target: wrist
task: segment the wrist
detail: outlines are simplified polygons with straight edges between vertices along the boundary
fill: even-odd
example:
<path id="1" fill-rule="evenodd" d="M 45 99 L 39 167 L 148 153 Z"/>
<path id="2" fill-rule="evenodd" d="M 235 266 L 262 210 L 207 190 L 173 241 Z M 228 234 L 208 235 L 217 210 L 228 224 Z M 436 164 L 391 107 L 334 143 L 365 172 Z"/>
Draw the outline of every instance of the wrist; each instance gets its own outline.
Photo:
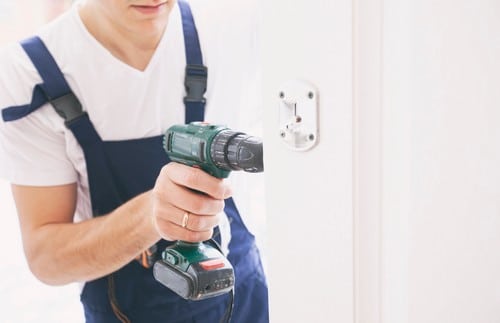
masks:
<path id="1" fill-rule="evenodd" d="M 152 190 L 144 193 L 141 197 L 143 200 L 143 223 L 146 236 L 151 237 L 152 239 L 152 245 L 162 238 L 161 237 L 157 229 L 153 211 L 153 197 Z"/>

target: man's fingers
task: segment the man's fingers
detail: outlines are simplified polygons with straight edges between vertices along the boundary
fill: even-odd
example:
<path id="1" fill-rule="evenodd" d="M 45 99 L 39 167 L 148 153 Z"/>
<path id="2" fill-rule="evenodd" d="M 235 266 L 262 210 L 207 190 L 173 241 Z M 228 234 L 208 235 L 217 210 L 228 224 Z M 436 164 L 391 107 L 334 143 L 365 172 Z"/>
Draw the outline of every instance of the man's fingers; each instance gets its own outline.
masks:
<path id="1" fill-rule="evenodd" d="M 225 203 L 224 200 L 216 199 L 176 184 L 172 182 L 167 181 L 160 187 L 155 188 L 153 193 L 158 201 L 162 201 L 158 204 L 167 205 L 175 205 L 176 208 L 187 211 L 191 213 L 203 215 L 214 215 L 223 211 Z"/>
<path id="2" fill-rule="evenodd" d="M 170 241 L 179 240 L 190 242 L 196 242 L 203 241 L 207 240 L 211 238 L 213 234 L 213 229 L 211 228 L 207 230 L 199 231 L 194 231 L 189 229 L 188 227 L 184 228 L 170 221 L 165 220 L 161 218 L 156 218 L 155 223 L 156 227 L 162 238 Z M 168 235 L 164 234 L 168 231 Z"/>
<path id="3" fill-rule="evenodd" d="M 231 196 L 232 193 L 230 187 L 221 179 L 215 178 L 199 168 L 187 166 L 177 163 L 170 163 L 161 170 L 167 172 L 167 176 L 175 183 L 206 194 L 216 199 L 225 199 Z"/>

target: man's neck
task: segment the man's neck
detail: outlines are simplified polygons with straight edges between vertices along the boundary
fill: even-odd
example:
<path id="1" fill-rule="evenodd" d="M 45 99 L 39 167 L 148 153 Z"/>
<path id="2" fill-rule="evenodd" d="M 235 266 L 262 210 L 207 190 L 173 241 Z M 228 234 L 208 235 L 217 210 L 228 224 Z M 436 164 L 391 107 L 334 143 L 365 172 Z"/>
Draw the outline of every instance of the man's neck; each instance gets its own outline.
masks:
<path id="1" fill-rule="evenodd" d="M 79 13 L 81 18 L 85 26 L 91 35 L 109 51 L 113 56 L 130 66 L 143 72 L 147 67 L 162 37 L 165 28 L 159 28 L 147 34 L 137 32 L 136 34 L 133 30 L 128 30 L 104 16 L 101 12 L 94 10 L 88 6 L 81 6 Z"/>

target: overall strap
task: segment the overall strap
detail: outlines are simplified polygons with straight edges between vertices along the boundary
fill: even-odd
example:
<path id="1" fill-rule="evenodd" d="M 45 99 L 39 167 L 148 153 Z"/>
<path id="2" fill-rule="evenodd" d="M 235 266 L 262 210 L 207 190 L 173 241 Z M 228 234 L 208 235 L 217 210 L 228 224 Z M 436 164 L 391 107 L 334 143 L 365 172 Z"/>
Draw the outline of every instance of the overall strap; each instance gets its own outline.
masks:
<path id="1" fill-rule="evenodd" d="M 186 95 L 184 99 L 185 109 L 185 122 L 188 123 L 195 121 L 203 121 L 206 101 L 204 97 L 207 86 L 207 67 L 203 65 L 203 61 L 198 34 L 191 10 L 189 4 L 184 0 L 179 0 L 178 4 L 181 12 L 183 28 L 185 47 L 186 60 L 187 64 L 185 71 L 185 83 Z"/>
<path id="2" fill-rule="evenodd" d="M 47 103 L 51 103 L 54 107 L 57 113 L 63 117 L 67 125 L 73 122 L 77 119 L 85 115 L 83 111 L 80 103 L 71 90 L 56 62 L 41 39 L 36 36 L 22 41 L 21 45 L 24 50 L 34 65 L 42 79 L 42 83 L 35 86 L 33 91 L 31 103 L 25 105 L 6 108 L 2 110 L 2 116 L 5 121 L 13 121 L 24 117 L 36 110 Z"/>

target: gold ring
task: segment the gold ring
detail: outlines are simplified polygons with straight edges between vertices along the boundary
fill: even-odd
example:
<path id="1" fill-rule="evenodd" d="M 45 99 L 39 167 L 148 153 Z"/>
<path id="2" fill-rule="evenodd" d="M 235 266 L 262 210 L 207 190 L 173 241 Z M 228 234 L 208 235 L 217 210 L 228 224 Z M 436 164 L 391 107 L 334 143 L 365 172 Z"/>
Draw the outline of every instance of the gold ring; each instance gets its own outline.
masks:
<path id="1" fill-rule="evenodd" d="M 182 228 L 186 228 L 188 223 L 189 217 L 189 212 L 185 212 L 183 216 L 182 223 L 182 225 L 181 223 Z"/>

